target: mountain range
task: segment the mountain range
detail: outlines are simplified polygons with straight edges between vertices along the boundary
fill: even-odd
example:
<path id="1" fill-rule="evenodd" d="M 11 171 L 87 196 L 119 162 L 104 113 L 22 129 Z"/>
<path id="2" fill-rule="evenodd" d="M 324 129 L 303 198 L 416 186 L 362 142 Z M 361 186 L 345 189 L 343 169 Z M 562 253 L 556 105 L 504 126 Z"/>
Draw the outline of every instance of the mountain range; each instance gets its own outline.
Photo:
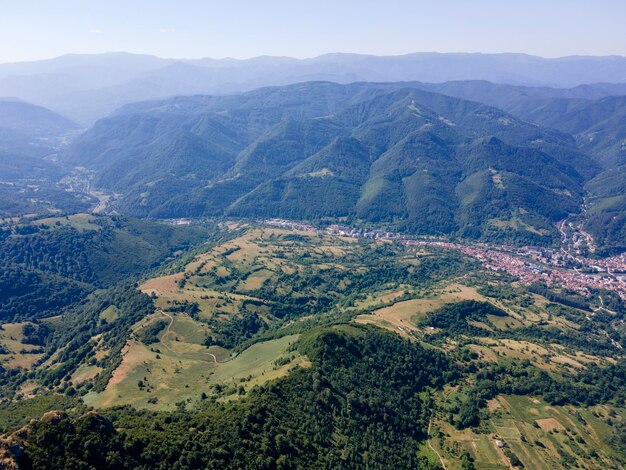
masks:
<path id="1" fill-rule="evenodd" d="M 416 55 L 392 58 L 334 55 L 316 59 L 262 58 L 246 61 L 169 61 L 151 57 L 113 54 L 104 56 L 70 56 L 47 62 L 0 66 L 0 86 L 14 86 L 0 106 L 0 468 L 22 468 L 180 468 L 626 468 L 626 283 L 626 85 L 621 77 L 623 58 L 573 58 L 547 60 L 517 55 Z M 414 244 L 381 231 L 425 236 Z M 442 81 L 445 77 L 482 79 Z"/>
<path id="2" fill-rule="evenodd" d="M 518 85 L 565 88 L 593 83 L 606 82 L 624 84 L 626 80 L 626 58 L 617 56 L 598 57 L 576 56 L 550 59 L 522 54 L 417 53 L 399 56 L 380 56 L 349 54 L 328 54 L 308 59 L 266 56 L 243 60 L 229 59 L 163 59 L 151 56 L 121 53 L 91 55 L 69 55 L 48 60 L 0 65 L 0 96 L 16 97 L 48 107 L 86 126 L 126 103 L 178 95 L 239 93 L 266 86 L 291 84 L 309 81 L 330 81 L 344 84 L 359 81 L 394 82 L 403 81 L 417 81 L 438 83 L 456 80 L 481 80 Z"/>
<path id="3" fill-rule="evenodd" d="M 427 234 L 462 234 L 475 237 L 502 235 L 535 239 L 553 236 L 552 224 L 579 210 L 586 181 L 602 171 L 601 163 L 579 149 L 573 135 L 528 123 L 495 107 L 422 90 L 419 84 L 381 84 L 359 83 L 346 86 L 322 82 L 267 88 L 239 95 L 183 97 L 131 105 L 100 121 L 77 139 L 62 157 L 66 163 L 96 169 L 95 186 L 122 194 L 114 209 L 140 217 L 230 216 L 360 220 Z"/>
<path id="4" fill-rule="evenodd" d="M 58 187 L 58 181 L 67 173 L 68 169 L 59 164 L 56 158 L 60 148 L 68 142 L 71 137 L 75 136 L 80 127 L 68 119 L 43 107 L 13 99 L 0 99 L 0 216 L 8 216 L 17 214 L 46 212 L 53 208 L 67 211 L 88 209 L 91 201 L 85 195 L 68 192 Z"/>
<path id="5" fill-rule="evenodd" d="M 626 199 L 623 195 L 626 150 L 624 61 L 621 57 L 544 59 L 516 54 L 416 54 L 394 57 L 382 57 L 335 54 L 304 60 L 268 57 L 246 60 L 169 60 L 129 54 L 108 54 L 89 56 L 66 56 L 47 61 L 0 65 L 0 93 L 19 97 L 0 99 L 0 167 L 3 177 L 1 213 L 7 215 L 55 209 L 87 209 L 94 199 L 54 185 L 79 167 L 93 174 L 89 184 L 81 176 L 81 184 L 118 195 L 108 209 L 138 217 L 165 218 L 190 216 L 275 217 L 368 223 L 425 234 L 439 234 L 546 244 L 557 239 L 556 221 L 572 217 L 584 224 L 607 252 L 626 250 Z M 331 81 L 306 81 L 289 85 L 282 84 L 322 77 Z M 56 112 L 60 109 L 78 120 L 80 124 Z M 84 131 L 80 127 L 107 114 Z M 478 80 L 437 81 L 456 78 L 482 78 Z M 73 105 L 90 117 L 71 112 Z M 281 83 L 260 89 L 258 84 Z"/>

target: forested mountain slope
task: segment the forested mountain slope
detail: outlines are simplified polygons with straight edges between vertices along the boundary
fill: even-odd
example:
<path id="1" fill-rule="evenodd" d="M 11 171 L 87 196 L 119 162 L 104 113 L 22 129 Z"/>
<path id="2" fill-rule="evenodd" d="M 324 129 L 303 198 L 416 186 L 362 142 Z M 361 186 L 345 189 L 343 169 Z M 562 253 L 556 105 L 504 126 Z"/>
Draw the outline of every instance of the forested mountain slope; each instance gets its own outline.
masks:
<path id="1" fill-rule="evenodd" d="M 233 215 L 237 216 L 310 218 L 339 217 L 385 224 L 422 233 L 463 234 L 477 237 L 495 234 L 550 239 L 553 223 L 579 210 L 585 179 L 598 173 L 600 165 L 577 149 L 571 136 L 524 122 L 493 107 L 425 91 L 406 84 L 351 84 L 312 83 L 264 89 L 246 94 L 223 97 L 191 97 L 131 105 L 97 124 L 78 139 L 65 155 L 65 161 L 97 169 L 95 183 L 101 188 L 123 194 L 116 209 L 135 216 L 162 217 Z"/>
<path id="2" fill-rule="evenodd" d="M 110 287 L 120 282 L 130 280 L 163 261 L 175 251 L 201 241 L 206 232 L 199 230 L 182 230 L 162 224 L 116 217 L 112 218 L 78 214 L 68 217 L 56 217 L 17 221 L 10 219 L 4 220 L 0 226 L 0 319 L 4 321 L 39 318 L 60 313 L 67 307 L 78 302 L 95 289 Z"/>

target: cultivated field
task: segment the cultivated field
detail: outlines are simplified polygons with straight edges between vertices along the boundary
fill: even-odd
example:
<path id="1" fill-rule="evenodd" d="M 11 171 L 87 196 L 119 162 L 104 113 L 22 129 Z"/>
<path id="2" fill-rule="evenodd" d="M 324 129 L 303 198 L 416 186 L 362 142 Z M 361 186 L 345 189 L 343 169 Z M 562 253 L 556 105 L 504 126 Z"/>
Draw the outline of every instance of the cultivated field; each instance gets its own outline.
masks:
<path id="1" fill-rule="evenodd" d="M 505 469 L 510 467 L 510 462 L 504 451 L 508 449 L 529 469 L 614 468 L 612 458 L 614 450 L 606 444 L 606 440 L 610 433 L 610 427 L 607 423 L 611 412 L 608 407 L 600 406 L 587 409 L 551 406 L 540 400 L 531 397 L 511 396 L 499 396 L 488 404 L 490 415 L 488 422 L 482 424 L 480 433 L 468 429 L 459 431 L 442 419 L 435 419 L 435 427 L 443 433 L 443 439 L 433 439 L 444 456 L 446 468 L 453 469 L 461 468 L 457 456 L 464 451 L 469 452 L 475 460 L 476 469 Z M 496 441 L 500 441 L 505 447 L 499 447 Z"/>

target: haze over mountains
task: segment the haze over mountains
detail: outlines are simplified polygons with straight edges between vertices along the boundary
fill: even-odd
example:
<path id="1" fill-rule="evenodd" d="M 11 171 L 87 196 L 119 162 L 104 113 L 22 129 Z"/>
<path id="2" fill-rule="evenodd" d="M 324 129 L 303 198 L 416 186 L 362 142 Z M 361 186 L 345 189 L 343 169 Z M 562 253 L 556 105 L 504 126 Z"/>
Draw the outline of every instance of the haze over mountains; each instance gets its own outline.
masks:
<path id="1" fill-rule="evenodd" d="M 456 80 L 487 80 L 492 82 L 519 85 L 569 88 L 585 84 L 607 82 L 624 84 L 626 80 L 626 58 L 617 56 L 597 57 L 574 56 L 555 59 L 548 59 L 522 54 L 417 53 L 401 56 L 376 56 L 352 54 L 329 54 L 309 59 L 267 56 L 244 60 L 226 59 L 198 59 L 194 60 L 162 59 L 150 56 L 121 53 L 95 55 L 69 55 L 48 60 L 0 65 L 0 96 L 17 97 L 52 109 L 82 124 L 89 124 L 127 103 L 184 94 L 219 94 L 241 92 L 265 86 L 324 80 L 342 83 L 361 81 L 391 82 L 404 81 L 417 81 L 438 83 Z"/>
<path id="2" fill-rule="evenodd" d="M 70 211 L 78 209 L 87 209 L 91 203 L 91 198 L 83 194 L 67 192 L 58 186 L 59 180 L 69 171 L 54 161 L 59 151 L 80 128 L 80 126 L 66 118 L 45 108 L 14 99 L 0 99 L 0 216 L 19 214 L 44 212 L 53 208 Z"/>
<path id="3" fill-rule="evenodd" d="M 488 219 L 511 220 L 522 208 L 542 228 L 576 210 L 582 193 L 583 174 L 600 170 L 578 152 L 571 137 L 530 125 L 494 108 L 416 89 L 402 84 L 380 85 L 361 84 L 345 85 L 318 82 L 278 88 L 271 88 L 236 96 L 181 98 L 123 108 L 113 117 L 100 121 L 68 149 L 66 161 L 96 169 L 96 185 L 124 195 L 119 203 L 123 212 L 146 217 L 207 216 L 222 215 L 299 218 L 345 217 L 388 223 L 423 233 L 448 233 L 479 226 Z M 473 206 L 482 207 L 481 217 L 470 217 Z M 487 217 L 483 207 L 493 205 L 495 211 Z"/>

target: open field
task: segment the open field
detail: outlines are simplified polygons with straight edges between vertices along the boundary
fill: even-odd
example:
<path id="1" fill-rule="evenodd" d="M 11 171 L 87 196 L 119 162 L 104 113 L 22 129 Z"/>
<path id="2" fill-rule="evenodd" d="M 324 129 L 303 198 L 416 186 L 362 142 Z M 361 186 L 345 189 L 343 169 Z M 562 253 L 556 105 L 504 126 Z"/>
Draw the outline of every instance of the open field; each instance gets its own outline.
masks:
<path id="1" fill-rule="evenodd" d="M 2 366 L 10 369 L 18 367 L 28 369 L 44 354 L 41 353 L 34 353 L 30 351 L 39 351 L 41 347 L 29 344 L 21 343 L 24 338 L 22 329 L 26 323 L 7 323 L 2 325 L 0 332 L 0 344 L 5 351 L 0 356 L 0 363 Z"/>
<path id="2" fill-rule="evenodd" d="M 148 345 L 132 338 L 123 349 L 122 362 L 114 372 L 104 392 L 99 394 L 91 393 L 85 397 L 85 403 L 99 408 L 127 404 L 142 408 L 161 409 L 173 409 L 176 403 L 182 401 L 196 402 L 202 393 L 211 394 L 215 385 L 238 387 L 241 383 L 245 390 L 286 374 L 291 367 L 307 364 L 304 359 L 293 353 L 294 360 L 281 368 L 275 368 L 274 361 L 285 354 L 289 346 L 296 340 L 298 336 L 288 336 L 275 340 L 255 344 L 234 358 L 225 349 L 213 346 L 207 347 L 202 345 L 207 329 L 207 325 L 195 321 L 185 314 L 174 314 L 157 313 L 136 325 L 134 329 L 138 331 L 164 319 L 168 319 L 168 326 L 161 332 L 159 341 Z M 90 369 L 79 369 L 78 376 L 90 373 Z"/>
<path id="3" fill-rule="evenodd" d="M 102 228 L 99 224 L 94 223 L 95 217 L 89 214 L 80 213 L 82 214 L 75 214 L 64 217 L 53 217 L 36 220 L 33 224 L 50 228 L 54 228 L 56 226 L 69 226 L 79 230 L 87 231 L 94 230 L 101 230 Z"/>
<path id="4" fill-rule="evenodd" d="M 374 310 L 369 314 L 358 315 L 355 319 L 356 323 L 371 324 L 397 332 L 404 336 L 409 336 L 409 332 L 416 332 L 421 330 L 415 324 L 427 313 L 436 310 L 444 305 L 465 300 L 486 300 L 474 288 L 458 284 L 444 286 L 429 293 L 426 297 L 397 302 L 390 306 Z M 391 302 L 398 297 L 387 294 L 386 298 Z"/>
<path id="5" fill-rule="evenodd" d="M 111 323 L 116 320 L 119 316 L 119 312 L 117 308 L 112 305 L 108 307 L 105 310 L 100 313 L 100 319 L 103 320 L 108 321 L 106 322 Z"/>
<path id="6" fill-rule="evenodd" d="M 205 338 L 219 333 L 219 326 L 246 315 L 255 314 L 269 325 L 281 320 L 273 315 L 273 297 L 267 298 L 268 290 L 280 299 L 295 299 L 309 296 L 313 298 L 329 294 L 340 298 L 350 291 L 351 275 L 367 273 L 368 258 L 361 255 L 363 251 L 382 242 L 369 242 L 309 232 L 253 226 L 239 236 L 198 255 L 178 273 L 150 279 L 139 286 L 143 292 L 156 296 L 155 303 L 171 324 L 162 335 L 163 346 L 151 345 L 164 355 L 171 352 L 187 360 L 206 356 Z M 532 326 L 541 323 L 567 331 L 578 329 L 578 325 L 563 316 L 551 314 L 545 309 L 549 302 L 535 293 L 522 305 L 519 298 L 487 297 L 481 294 L 477 286 L 464 284 L 462 280 L 444 281 L 426 291 L 408 283 L 387 285 L 381 289 L 360 292 L 349 301 L 338 306 L 338 311 L 347 313 L 371 310 L 369 314 L 359 314 L 354 319 L 357 323 L 370 324 L 393 331 L 407 338 L 418 338 L 437 333 L 437 329 L 416 326 L 425 315 L 446 305 L 468 300 L 489 302 L 505 312 L 507 316 L 488 315 L 484 321 L 469 322 L 491 333 Z M 494 362 L 506 359 L 527 359 L 547 371 L 576 371 L 594 363 L 603 363 L 598 357 L 561 349 L 558 345 L 536 344 L 523 340 L 483 338 L 471 338 L 469 347 L 483 359 Z M 417 266 L 430 254 L 414 250 L 396 255 L 395 262 Z M 190 302 L 196 305 L 197 311 L 195 319 L 175 313 Z M 330 284 L 319 286 L 309 280 L 330 275 Z M 496 277 L 490 276 L 488 281 L 496 287 L 500 285 Z M 445 349 L 455 348 L 450 343 Z"/>

